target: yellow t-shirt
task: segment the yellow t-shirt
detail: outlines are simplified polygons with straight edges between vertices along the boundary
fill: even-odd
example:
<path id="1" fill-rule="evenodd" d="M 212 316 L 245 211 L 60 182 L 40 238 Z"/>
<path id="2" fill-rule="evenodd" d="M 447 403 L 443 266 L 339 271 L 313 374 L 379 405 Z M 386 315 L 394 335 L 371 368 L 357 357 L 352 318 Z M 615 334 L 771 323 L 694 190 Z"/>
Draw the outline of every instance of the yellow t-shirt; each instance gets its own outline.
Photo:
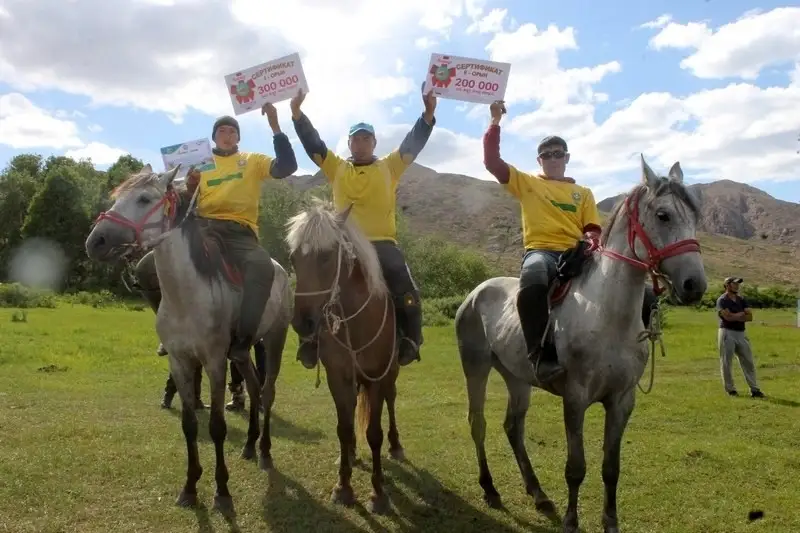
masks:
<path id="1" fill-rule="evenodd" d="M 355 220 L 358 226 L 370 240 L 387 240 L 396 242 L 396 192 L 400 177 L 410 164 L 404 161 L 398 149 L 368 165 L 358 166 L 338 156 L 329 149 L 324 160 L 320 164 L 321 170 L 332 185 L 334 206 L 339 210 L 344 210 L 352 203 L 353 207 L 349 217 Z"/>
<path id="2" fill-rule="evenodd" d="M 203 217 L 235 221 L 250 227 L 258 235 L 258 214 L 262 181 L 271 178 L 270 170 L 272 158 L 264 154 L 243 152 L 239 152 L 229 156 L 214 156 L 216 169 L 201 173 L 197 203 L 198 214 Z"/>
<path id="3" fill-rule="evenodd" d="M 541 176 L 527 174 L 509 165 L 509 182 L 503 186 L 520 201 L 524 247 L 557 251 L 563 251 L 574 246 L 583 234 L 583 228 L 590 224 L 601 225 L 599 214 L 592 192 L 586 187 L 571 183 L 545 179 Z"/>

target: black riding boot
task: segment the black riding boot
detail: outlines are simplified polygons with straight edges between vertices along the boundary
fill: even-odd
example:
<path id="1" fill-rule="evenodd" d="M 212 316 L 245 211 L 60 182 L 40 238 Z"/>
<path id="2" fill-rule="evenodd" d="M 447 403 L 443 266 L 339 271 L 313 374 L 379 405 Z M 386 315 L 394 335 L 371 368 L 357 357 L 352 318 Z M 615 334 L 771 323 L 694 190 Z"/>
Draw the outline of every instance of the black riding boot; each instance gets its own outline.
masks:
<path id="1" fill-rule="evenodd" d="M 415 361 L 420 361 L 420 347 L 423 341 L 422 326 L 422 316 L 421 307 L 414 297 L 410 294 L 395 300 L 395 311 L 398 341 L 399 354 L 398 359 L 399 365 L 405 366 Z"/>
<path id="2" fill-rule="evenodd" d="M 545 384 L 556 378 L 564 372 L 564 368 L 559 363 L 554 349 L 542 349 L 541 341 L 546 329 L 548 318 L 548 286 L 533 285 L 520 290 L 517 299 L 517 307 L 528 352 L 528 359 L 534 366 L 537 379 L 540 383 Z"/>

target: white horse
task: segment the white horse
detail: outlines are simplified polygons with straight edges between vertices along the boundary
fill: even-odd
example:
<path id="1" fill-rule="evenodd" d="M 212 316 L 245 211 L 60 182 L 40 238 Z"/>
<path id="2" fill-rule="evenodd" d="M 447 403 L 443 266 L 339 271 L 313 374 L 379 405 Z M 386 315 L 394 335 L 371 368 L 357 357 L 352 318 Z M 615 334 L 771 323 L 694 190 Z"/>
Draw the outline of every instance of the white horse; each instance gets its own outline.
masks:
<path id="1" fill-rule="evenodd" d="M 223 446 L 227 431 L 224 415 L 225 384 L 232 333 L 236 327 L 241 296 L 232 267 L 202 224 L 203 220 L 189 212 L 189 202 L 184 191 L 179 191 L 172 185 L 178 168 L 158 175 L 148 164 L 140 173 L 132 175 L 113 192 L 114 203 L 110 210 L 101 214 L 86 241 L 86 251 L 90 258 L 99 261 L 111 261 L 123 256 L 133 247 L 153 247 L 159 281 L 163 296 L 157 313 L 156 330 L 168 353 L 171 374 L 175 381 L 182 402 L 182 427 L 187 446 L 188 464 L 186 482 L 176 503 L 184 508 L 197 505 L 197 483 L 202 474 L 197 445 L 197 420 L 194 407 L 194 370 L 201 364 L 208 376 L 211 395 L 209 432 L 215 446 L 216 462 L 215 478 L 217 487 L 214 506 L 226 515 L 234 515 L 233 502 L 227 485 L 229 476 L 224 457 Z M 260 443 L 259 464 L 264 471 L 272 467 L 269 422 L 283 350 L 292 314 L 293 296 L 286 271 L 273 259 L 275 275 L 270 297 L 263 313 L 256 338 L 262 338 L 267 352 L 266 376 L 262 392 L 251 361 L 237 366 L 244 377 L 250 399 L 250 415 L 247 441 L 242 451 L 242 458 L 253 459 L 259 434 L 259 404 L 263 403 L 265 420 Z"/>
<path id="2" fill-rule="evenodd" d="M 578 493 L 585 474 L 583 431 L 585 410 L 594 402 L 602 402 L 606 415 L 602 476 L 605 487 L 603 523 L 605 533 L 619 532 L 616 503 L 622 437 L 635 403 L 635 390 L 649 358 L 641 318 L 646 276 L 650 273 L 658 292 L 658 279 L 668 279 L 674 295 L 685 304 L 699 301 L 708 287 L 696 235 L 698 207 L 683 184 L 683 175 L 678 162 L 673 165 L 667 178 L 658 177 L 642 158 L 642 181 L 616 207 L 603 234 L 600 247 L 552 310 L 547 346 L 555 350 L 567 373 L 545 389 L 562 398 L 568 450 L 565 474 L 570 499 L 563 521 L 563 532 L 578 533 Z M 505 380 L 509 397 L 504 427 L 529 495 L 533 496 L 536 509 L 557 521 L 557 509 L 541 487 L 524 446 L 524 425 L 533 386 L 544 388 L 536 380 L 527 352 L 515 303 L 519 285 L 518 277 L 497 277 L 481 283 L 467 297 L 456 313 L 455 327 L 468 395 L 470 424 L 479 467 L 479 481 L 488 505 L 500 507 L 500 496 L 494 486 L 486 459 L 484 406 L 488 376 L 494 367 Z"/>

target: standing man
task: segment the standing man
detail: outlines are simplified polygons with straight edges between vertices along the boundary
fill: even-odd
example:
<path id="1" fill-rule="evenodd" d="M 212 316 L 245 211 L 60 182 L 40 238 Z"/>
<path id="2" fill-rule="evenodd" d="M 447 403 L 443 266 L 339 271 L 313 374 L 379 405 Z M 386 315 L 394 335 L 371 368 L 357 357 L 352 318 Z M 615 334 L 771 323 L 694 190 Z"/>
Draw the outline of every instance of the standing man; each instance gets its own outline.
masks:
<path id="1" fill-rule="evenodd" d="M 376 140 L 374 127 L 361 121 L 350 128 L 348 144 L 352 156 L 346 159 L 341 158 L 327 147 L 308 118 L 300 109 L 306 95 L 300 91 L 290 102 L 295 130 L 308 156 L 322 171 L 332 185 L 334 205 L 341 211 L 353 204 L 350 216 L 375 246 L 385 279 L 394 302 L 399 342 L 399 364 L 404 366 L 420 358 L 419 348 L 423 342 L 421 305 L 419 292 L 396 240 L 396 193 L 400 177 L 425 146 L 435 124 L 434 114 L 437 100 L 431 91 L 423 95 L 424 110 L 398 148 L 383 158 L 375 157 Z M 312 368 L 318 363 L 316 342 L 305 342 L 298 351 L 298 358 L 306 368 Z"/>
<path id="2" fill-rule="evenodd" d="M 601 222 L 593 194 L 589 188 L 576 184 L 575 180 L 564 175 L 570 158 L 566 141 L 558 136 L 546 136 L 537 146 L 537 159 L 542 171 L 535 175 L 526 173 L 507 163 L 500 157 L 500 121 L 506 110 L 504 103 L 500 100 L 490 105 L 491 122 L 483 138 L 485 168 L 520 202 L 525 253 L 523 257 L 520 276 L 520 288 L 517 298 L 517 308 L 530 360 L 539 382 L 545 384 L 562 375 L 565 369 L 559 364 L 555 350 L 542 348 L 541 343 L 549 318 L 549 289 L 557 274 L 559 259 L 564 253 L 565 263 L 573 276 L 578 274 L 587 251 L 595 248 L 601 232 Z M 642 316 L 645 327 L 649 327 L 651 306 L 658 301 L 651 287 L 646 287 L 643 303 Z"/>
<path id="3" fill-rule="evenodd" d="M 726 392 L 733 397 L 738 395 L 733 380 L 731 369 L 731 364 L 734 354 L 737 356 L 746 381 L 751 391 L 751 396 L 755 398 L 765 397 L 757 385 L 755 365 L 750 343 L 745 331 L 745 323 L 753 320 L 752 311 L 747 301 L 738 294 L 743 278 L 729 277 L 724 280 L 725 292 L 717 299 L 716 306 L 717 313 L 720 319 L 718 333 L 718 345 L 723 383 Z"/>
<path id="4" fill-rule="evenodd" d="M 196 204 L 197 216 L 224 239 L 226 245 L 242 274 L 243 281 L 240 317 L 233 336 L 230 357 L 232 361 L 250 361 L 250 349 L 257 341 L 257 329 L 270 294 L 274 276 L 274 268 L 269 253 L 259 244 L 258 217 L 262 182 L 268 178 L 283 179 L 293 174 L 297 168 L 296 157 L 287 135 L 281 131 L 275 106 L 266 103 L 262 108 L 262 115 L 266 115 L 273 134 L 274 158 L 263 154 L 239 151 L 240 131 L 238 122 L 231 116 L 222 116 L 214 123 L 212 134 L 215 169 L 201 173 L 195 170 L 187 176 L 187 194 L 192 195 L 199 186 Z M 148 300 L 157 312 L 160 294 L 154 260 L 145 256 L 137 266 L 136 273 L 143 291 L 149 295 Z M 233 372 L 229 388 L 234 397 L 227 409 L 243 407 L 244 394 L 241 376 Z M 169 376 L 162 405 L 169 408 L 176 389 Z"/>

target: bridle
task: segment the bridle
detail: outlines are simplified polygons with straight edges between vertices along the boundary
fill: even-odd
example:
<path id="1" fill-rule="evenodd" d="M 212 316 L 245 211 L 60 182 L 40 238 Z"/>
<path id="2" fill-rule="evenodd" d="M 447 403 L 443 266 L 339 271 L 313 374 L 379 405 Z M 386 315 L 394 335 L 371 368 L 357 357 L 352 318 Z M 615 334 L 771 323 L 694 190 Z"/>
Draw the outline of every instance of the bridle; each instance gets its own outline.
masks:
<path id="1" fill-rule="evenodd" d="M 625 262 L 650 273 L 653 284 L 654 293 L 658 296 L 664 292 L 665 288 L 660 286 L 658 282 L 659 278 L 669 284 L 669 278 L 658 269 L 663 259 L 693 252 L 701 253 L 700 242 L 696 239 L 684 239 L 660 248 L 655 247 L 639 221 L 639 200 L 641 193 L 628 196 L 625 202 L 628 225 L 627 237 L 628 245 L 634 257 L 632 258 L 613 251 L 597 246 L 595 250 L 599 253 Z M 637 238 L 641 241 L 647 251 L 648 257 L 644 260 L 637 256 L 635 249 L 635 242 Z"/>
<path id="2" fill-rule="evenodd" d="M 104 211 L 99 214 L 95 221 L 95 225 L 104 220 L 132 229 L 135 233 L 135 244 L 145 249 L 150 243 L 146 243 L 142 241 L 142 234 L 145 230 L 157 227 L 161 228 L 162 235 L 172 228 L 176 217 L 178 204 L 180 200 L 177 191 L 170 185 L 163 197 L 137 221 L 133 221 L 124 216 L 112 211 Z M 151 217 L 160 210 L 158 209 L 163 209 L 163 216 L 161 222 L 148 222 Z"/>
<path id="3" fill-rule="evenodd" d="M 363 378 L 372 382 L 380 381 L 388 374 L 392 367 L 396 353 L 397 335 L 393 335 L 392 355 L 383 373 L 378 377 L 372 377 L 366 374 L 358 362 L 357 355 L 365 350 L 379 338 L 385 327 L 389 311 L 389 302 L 390 298 L 386 297 L 382 322 L 373 338 L 368 342 L 356 350 L 352 346 L 348 322 L 360 314 L 367 306 L 373 296 L 371 291 L 359 309 L 349 316 L 344 317 L 344 311 L 340 298 L 341 292 L 339 279 L 342 273 L 341 266 L 346 252 L 349 266 L 348 276 L 352 271 L 352 262 L 354 255 L 351 243 L 340 240 L 337 249 L 337 263 L 336 272 L 330 288 L 317 291 L 295 292 L 295 297 L 330 295 L 322 307 L 322 314 L 325 326 L 335 341 L 350 354 L 354 367 Z M 313 342 L 318 335 L 318 330 L 307 337 L 300 337 L 300 342 Z M 344 324 L 345 343 L 338 338 L 338 332 Z M 318 374 L 317 381 L 317 387 L 321 383 Z M 320 360 L 318 356 L 317 361 L 318 366 Z M 355 373 L 353 377 L 355 383 Z"/>

